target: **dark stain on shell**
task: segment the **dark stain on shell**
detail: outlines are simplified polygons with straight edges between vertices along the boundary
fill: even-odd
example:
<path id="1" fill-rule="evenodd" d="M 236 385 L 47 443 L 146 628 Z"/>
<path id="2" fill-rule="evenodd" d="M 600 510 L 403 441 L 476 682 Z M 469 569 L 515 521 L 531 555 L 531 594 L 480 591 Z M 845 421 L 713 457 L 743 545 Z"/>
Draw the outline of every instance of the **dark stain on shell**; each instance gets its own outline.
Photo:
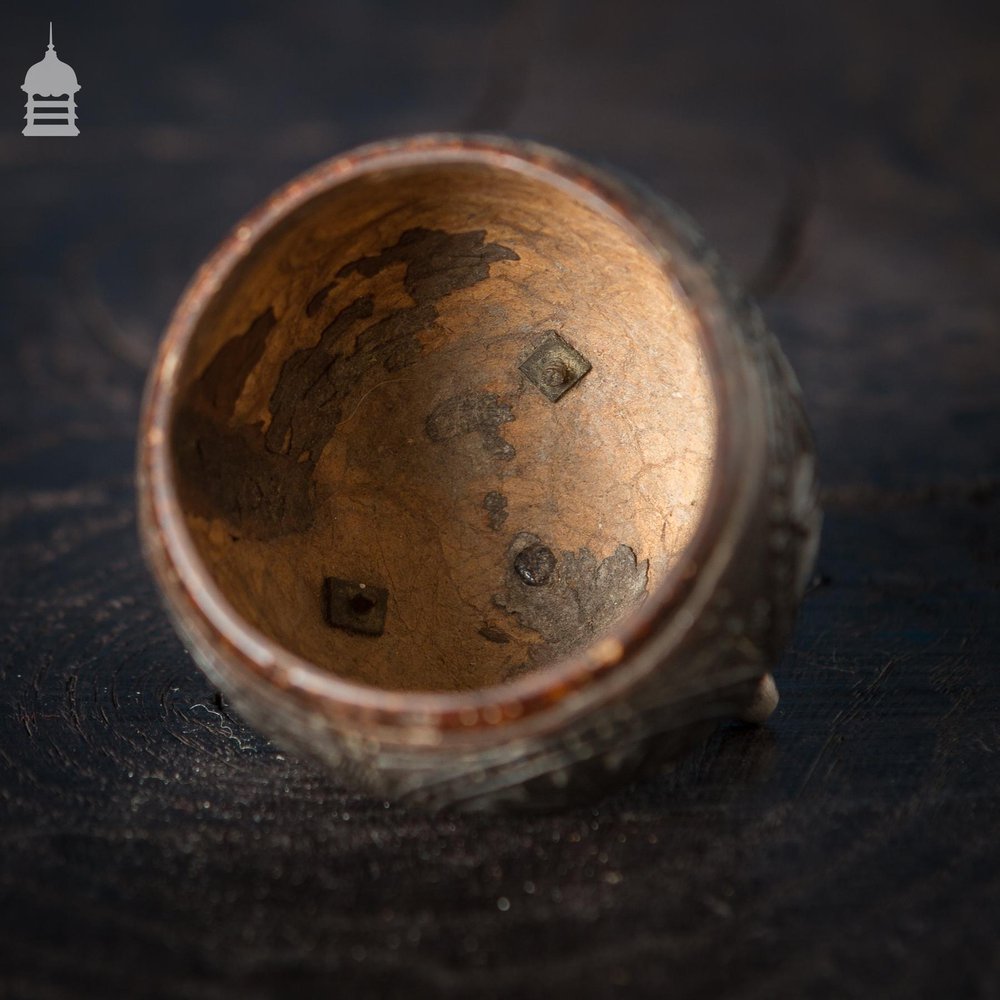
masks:
<path id="1" fill-rule="evenodd" d="M 487 514 L 489 527 L 495 531 L 500 530 L 508 516 L 506 495 L 494 490 L 487 493 L 484 498 L 483 507 Z"/>
<path id="2" fill-rule="evenodd" d="M 269 308 L 255 318 L 245 332 L 228 340 L 218 351 L 202 374 L 199 381 L 202 394 L 209 407 L 217 413 L 231 414 L 247 379 L 262 357 L 270 334 L 277 322 L 273 309 Z"/>
<path id="3" fill-rule="evenodd" d="M 418 305 L 432 303 L 457 290 L 471 286 L 489 277 L 490 264 L 502 260 L 520 260 L 515 251 L 496 243 L 484 243 L 486 231 L 481 229 L 462 233 L 451 233 L 441 230 L 418 227 L 404 231 L 396 244 L 375 255 L 362 258 L 345 265 L 338 272 L 337 277 L 342 278 L 357 272 L 369 278 L 395 263 L 406 262 L 404 288 Z"/>
<path id="4" fill-rule="evenodd" d="M 502 437 L 499 429 L 501 425 L 514 420 L 514 415 L 509 405 L 502 403 L 496 395 L 484 392 L 469 392 L 447 398 L 437 405 L 425 422 L 426 435 L 436 443 L 477 433 L 481 441 L 483 450 L 492 458 L 509 462 L 516 454 L 514 447 Z"/>
<path id="5" fill-rule="evenodd" d="M 416 361 L 422 350 L 417 335 L 437 322 L 437 300 L 489 278 L 491 263 L 520 259 L 512 249 L 485 241 L 485 230 L 451 233 L 419 227 L 405 231 L 394 245 L 344 265 L 337 273 L 337 281 L 356 273 L 370 279 L 392 265 L 405 264 L 403 286 L 413 304 L 396 307 L 375 322 L 364 324 L 376 313 L 375 295 L 362 295 L 349 302 L 322 328 L 315 343 L 291 354 L 283 364 L 269 400 L 270 424 L 233 424 L 235 406 L 250 375 L 260 361 L 278 320 L 270 308 L 257 317 L 245 332 L 224 343 L 186 395 L 173 426 L 186 507 L 206 517 L 221 517 L 250 537 L 265 538 L 305 530 L 313 521 L 313 472 L 324 448 L 343 419 L 347 402 L 374 369 L 393 373 Z M 482 435 L 485 450 L 500 458 L 513 458 L 514 451 L 495 428 L 514 417 L 495 397 L 469 398 L 444 409 L 438 429 L 444 437 L 475 430 Z M 304 308 L 307 317 L 315 317 L 338 281 L 317 290 Z"/>
<path id="6" fill-rule="evenodd" d="M 315 316 L 320 310 L 328 295 L 336 283 L 334 281 L 323 286 L 311 297 L 306 305 L 305 310 L 306 315 L 311 318 Z"/>
<path id="7" fill-rule="evenodd" d="M 515 536 L 507 549 L 507 567 L 502 590 L 494 595 L 493 604 L 514 616 L 520 625 L 538 633 L 543 641 L 533 647 L 526 668 L 537 667 L 558 657 L 580 650 L 643 602 L 647 594 L 648 560 L 638 561 L 634 549 L 621 543 L 601 561 L 587 548 L 559 553 L 544 586 L 527 586 L 517 567 L 518 558 L 524 553 L 548 548 L 540 537 L 523 531 Z"/>
<path id="8" fill-rule="evenodd" d="M 503 631 L 497 628 L 487 625 L 485 625 L 477 631 L 481 636 L 491 642 L 499 644 L 505 644 L 509 643 L 510 639 L 509 635 Z"/>

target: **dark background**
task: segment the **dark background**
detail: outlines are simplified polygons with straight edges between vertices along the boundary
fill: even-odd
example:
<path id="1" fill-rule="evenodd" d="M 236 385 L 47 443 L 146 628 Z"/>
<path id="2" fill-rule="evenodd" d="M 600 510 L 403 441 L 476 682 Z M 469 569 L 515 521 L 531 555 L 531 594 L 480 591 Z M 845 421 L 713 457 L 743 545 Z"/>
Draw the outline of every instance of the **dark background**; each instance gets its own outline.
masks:
<path id="1" fill-rule="evenodd" d="M 1000 39 L 992 4 L 561 2 L 487 5 L 321 1 L 296 4 L 194 3 L 6 4 L 0 19 L 0 996 L 41 998 L 349 996 L 1000 997 L 1000 678 L 998 674 L 1000 411 Z M 281 754 L 228 713 L 170 630 L 138 553 L 131 468 L 142 380 L 173 302 L 199 262 L 243 212 L 304 167 L 367 139 L 438 128 L 484 128 L 537 138 L 632 172 L 691 211 L 760 300 L 802 381 L 820 452 L 827 518 L 817 580 L 777 676 L 784 700 L 767 729 L 727 728 L 677 767 L 590 808 L 546 818 L 425 817 L 342 792 L 329 776 Z M 79 139 L 24 139 L 22 73 L 43 55 L 51 16 L 59 55 L 79 74 Z"/>

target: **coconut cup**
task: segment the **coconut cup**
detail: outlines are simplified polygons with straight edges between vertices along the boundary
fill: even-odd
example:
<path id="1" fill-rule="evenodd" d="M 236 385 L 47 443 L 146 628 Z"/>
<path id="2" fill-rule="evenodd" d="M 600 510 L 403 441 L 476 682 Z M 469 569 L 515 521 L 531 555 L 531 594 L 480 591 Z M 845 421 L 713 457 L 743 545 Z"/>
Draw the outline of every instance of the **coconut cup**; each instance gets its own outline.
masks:
<path id="1" fill-rule="evenodd" d="M 770 670 L 789 633 L 815 554 L 819 525 L 812 446 L 794 377 L 760 317 L 685 215 L 646 190 L 549 148 L 494 137 L 431 135 L 370 145 L 328 161 L 284 187 L 242 221 L 197 273 L 170 321 L 147 388 L 140 433 L 139 494 L 142 542 L 173 621 L 202 668 L 245 718 L 280 745 L 328 764 L 343 784 L 378 796 L 432 806 L 547 808 L 599 794 L 679 752 L 727 718 L 763 722 L 778 701 Z"/>

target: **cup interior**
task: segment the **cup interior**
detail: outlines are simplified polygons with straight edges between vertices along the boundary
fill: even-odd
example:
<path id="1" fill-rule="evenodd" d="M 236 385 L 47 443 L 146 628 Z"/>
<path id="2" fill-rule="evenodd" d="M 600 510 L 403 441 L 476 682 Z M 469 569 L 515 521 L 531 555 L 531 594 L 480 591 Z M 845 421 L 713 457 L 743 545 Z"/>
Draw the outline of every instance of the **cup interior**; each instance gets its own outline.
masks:
<path id="1" fill-rule="evenodd" d="M 572 184 L 501 159 L 402 164 L 370 169 L 321 191 L 270 229 L 222 281 L 183 346 L 167 435 L 176 498 L 204 568 L 240 617 L 275 643 L 339 677 L 388 690 L 461 691 L 496 686 L 584 649 L 639 606 L 668 575 L 704 514 L 716 452 L 717 412 L 697 316 L 670 278 L 662 259 L 615 208 Z"/>

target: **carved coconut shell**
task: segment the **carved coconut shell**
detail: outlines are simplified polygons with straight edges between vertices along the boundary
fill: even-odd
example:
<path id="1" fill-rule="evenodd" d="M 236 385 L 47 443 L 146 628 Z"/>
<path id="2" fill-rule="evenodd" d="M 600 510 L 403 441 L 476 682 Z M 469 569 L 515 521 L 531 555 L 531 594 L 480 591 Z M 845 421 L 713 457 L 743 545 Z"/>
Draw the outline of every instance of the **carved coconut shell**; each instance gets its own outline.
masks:
<path id="1" fill-rule="evenodd" d="M 140 498 L 144 544 L 174 620 L 204 669 L 248 719 L 279 742 L 332 764 L 342 780 L 379 795 L 431 804 L 550 806 L 621 783 L 649 760 L 671 756 L 726 717 L 764 720 L 777 701 L 769 669 L 785 641 L 815 553 L 819 524 L 812 448 L 794 378 L 755 308 L 735 287 L 688 218 L 652 195 L 549 149 L 490 137 L 435 135 L 368 146 L 322 165 L 284 188 L 241 223 L 203 267 L 175 310 L 149 384 L 141 433 Z"/>

